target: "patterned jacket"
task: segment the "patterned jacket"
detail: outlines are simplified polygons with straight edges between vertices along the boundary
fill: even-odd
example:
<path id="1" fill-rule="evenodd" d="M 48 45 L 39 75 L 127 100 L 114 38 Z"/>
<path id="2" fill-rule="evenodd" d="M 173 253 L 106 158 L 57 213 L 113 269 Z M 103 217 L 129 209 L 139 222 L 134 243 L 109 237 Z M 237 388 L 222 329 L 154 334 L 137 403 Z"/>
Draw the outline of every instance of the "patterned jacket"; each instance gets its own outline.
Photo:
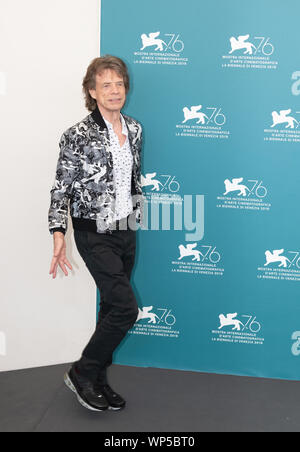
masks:
<path id="1" fill-rule="evenodd" d="M 60 150 L 54 183 L 50 192 L 51 200 L 48 214 L 49 230 L 52 235 L 56 231 L 66 232 L 68 225 L 68 208 L 70 200 L 70 213 L 74 229 L 88 230 L 100 233 L 112 233 L 111 228 L 114 223 L 114 209 L 116 196 L 114 187 L 113 168 L 113 163 L 108 130 L 104 120 L 98 108 L 82 121 L 69 129 L 62 135 L 59 146 Z M 132 182 L 131 193 L 133 197 L 134 214 L 137 222 L 141 224 L 143 201 L 141 183 L 141 163 L 142 129 L 141 125 L 131 117 L 123 115 L 127 127 L 130 146 L 133 157 Z"/>

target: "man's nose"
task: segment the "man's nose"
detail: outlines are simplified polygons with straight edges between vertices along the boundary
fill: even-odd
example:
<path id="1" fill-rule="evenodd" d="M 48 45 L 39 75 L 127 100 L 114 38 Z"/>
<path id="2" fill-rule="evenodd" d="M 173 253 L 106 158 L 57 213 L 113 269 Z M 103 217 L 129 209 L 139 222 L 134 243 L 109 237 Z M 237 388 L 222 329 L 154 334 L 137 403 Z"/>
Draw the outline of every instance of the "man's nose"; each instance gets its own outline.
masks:
<path id="1" fill-rule="evenodd" d="M 114 85 L 112 85 L 112 89 L 113 93 L 119 93 L 120 87 L 116 84 Z"/>

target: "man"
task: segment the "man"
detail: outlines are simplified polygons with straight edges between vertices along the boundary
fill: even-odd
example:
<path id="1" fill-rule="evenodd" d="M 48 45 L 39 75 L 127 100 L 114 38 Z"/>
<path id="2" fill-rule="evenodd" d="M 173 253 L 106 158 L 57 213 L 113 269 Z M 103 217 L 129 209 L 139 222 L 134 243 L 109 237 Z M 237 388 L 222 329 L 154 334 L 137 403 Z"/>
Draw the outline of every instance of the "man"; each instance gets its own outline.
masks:
<path id="1" fill-rule="evenodd" d="M 64 378 L 66 384 L 76 395 L 81 404 L 91 410 L 122 409 L 125 405 L 125 400 L 108 385 L 106 373 L 106 368 L 111 365 L 113 352 L 136 322 L 138 314 L 137 302 L 130 283 L 131 272 L 134 265 L 137 223 L 141 222 L 142 197 L 140 160 L 142 141 L 142 127 L 137 121 L 121 113 L 129 88 L 129 78 L 127 68 L 123 61 L 113 56 L 106 56 L 93 60 L 89 67 L 83 82 L 83 89 L 86 100 L 86 107 L 92 113 L 79 123 L 67 130 L 63 135 L 60 142 L 60 150 L 55 179 L 51 192 L 51 203 L 49 211 L 49 229 L 54 238 L 54 253 L 49 274 L 56 278 L 58 264 L 67 276 L 72 267 L 66 256 L 66 246 L 64 236 L 67 229 L 69 199 L 76 246 L 95 282 L 100 291 L 101 303 L 97 326 L 79 361 L 75 362 Z"/>

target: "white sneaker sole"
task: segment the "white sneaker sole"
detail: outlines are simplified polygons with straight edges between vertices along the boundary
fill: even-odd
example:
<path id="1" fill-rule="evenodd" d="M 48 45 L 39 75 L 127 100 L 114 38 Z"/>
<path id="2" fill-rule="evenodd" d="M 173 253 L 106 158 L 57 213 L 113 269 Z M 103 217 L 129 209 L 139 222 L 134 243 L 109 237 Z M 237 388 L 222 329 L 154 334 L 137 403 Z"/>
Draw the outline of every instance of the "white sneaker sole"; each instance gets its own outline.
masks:
<path id="1" fill-rule="evenodd" d="M 67 387 L 74 393 L 75 393 L 80 404 L 84 407 L 92 411 L 101 412 L 105 411 L 107 410 L 103 410 L 97 409 L 89 405 L 81 398 L 69 377 L 68 373 L 65 373 L 64 377 L 64 381 Z"/>

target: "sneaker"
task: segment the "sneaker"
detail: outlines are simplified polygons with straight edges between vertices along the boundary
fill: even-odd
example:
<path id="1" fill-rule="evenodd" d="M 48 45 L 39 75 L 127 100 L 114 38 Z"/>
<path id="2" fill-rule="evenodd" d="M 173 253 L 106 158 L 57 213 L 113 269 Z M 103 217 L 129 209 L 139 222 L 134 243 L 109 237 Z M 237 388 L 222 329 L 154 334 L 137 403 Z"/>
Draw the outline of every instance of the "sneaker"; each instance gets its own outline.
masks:
<path id="1" fill-rule="evenodd" d="M 75 393 L 80 404 L 86 408 L 92 411 L 103 411 L 108 409 L 109 405 L 104 395 L 100 390 L 94 391 L 94 387 L 93 383 L 89 380 L 79 375 L 74 366 L 64 376 L 64 381 L 67 386 L 71 391 Z"/>
<path id="2" fill-rule="evenodd" d="M 96 384 L 94 389 L 95 393 L 104 395 L 104 396 L 107 401 L 109 405 L 109 409 L 114 410 L 118 410 L 123 409 L 126 403 L 124 399 L 117 393 L 107 384 L 103 385 Z"/>

